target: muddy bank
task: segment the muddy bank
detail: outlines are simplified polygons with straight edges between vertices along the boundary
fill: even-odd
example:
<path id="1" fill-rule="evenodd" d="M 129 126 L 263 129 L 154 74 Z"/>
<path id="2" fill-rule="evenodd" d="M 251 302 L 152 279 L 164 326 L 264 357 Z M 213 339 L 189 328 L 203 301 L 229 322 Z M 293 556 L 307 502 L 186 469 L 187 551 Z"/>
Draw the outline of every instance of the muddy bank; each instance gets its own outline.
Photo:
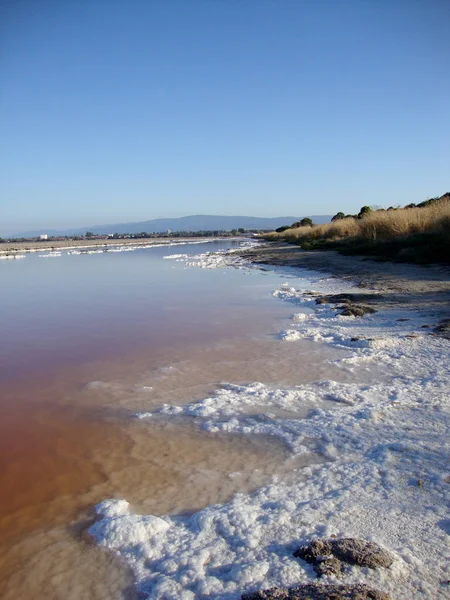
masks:
<path id="1" fill-rule="evenodd" d="M 363 288 L 373 290 L 377 293 L 366 295 L 365 303 L 375 308 L 400 307 L 429 311 L 433 316 L 435 325 L 443 319 L 450 317 L 450 268 L 442 266 L 423 266 L 374 261 L 365 257 L 343 256 L 334 251 L 305 251 L 298 247 L 283 243 L 262 245 L 255 248 L 241 251 L 240 255 L 252 264 L 296 267 L 326 272 L 340 278 L 354 281 Z"/>

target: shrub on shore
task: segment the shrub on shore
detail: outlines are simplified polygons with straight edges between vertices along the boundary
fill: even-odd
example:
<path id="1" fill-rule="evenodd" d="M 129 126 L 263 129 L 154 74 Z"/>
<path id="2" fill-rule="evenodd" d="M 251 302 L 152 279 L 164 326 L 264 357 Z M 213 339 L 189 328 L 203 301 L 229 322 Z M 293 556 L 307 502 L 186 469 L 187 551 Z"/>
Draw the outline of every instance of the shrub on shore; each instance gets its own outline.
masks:
<path id="1" fill-rule="evenodd" d="M 278 233 L 274 232 L 267 235 L 266 239 L 273 241 L 285 241 L 298 244 L 307 249 L 337 249 L 344 253 L 367 254 L 416 262 L 435 262 L 450 263 L 450 192 L 438 198 L 427 201 L 417 206 L 386 210 L 372 210 L 368 207 L 363 207 L 357 216 L 346 216 L 338 212 L 330 223 L 321 225 L 292 227 Z"/>

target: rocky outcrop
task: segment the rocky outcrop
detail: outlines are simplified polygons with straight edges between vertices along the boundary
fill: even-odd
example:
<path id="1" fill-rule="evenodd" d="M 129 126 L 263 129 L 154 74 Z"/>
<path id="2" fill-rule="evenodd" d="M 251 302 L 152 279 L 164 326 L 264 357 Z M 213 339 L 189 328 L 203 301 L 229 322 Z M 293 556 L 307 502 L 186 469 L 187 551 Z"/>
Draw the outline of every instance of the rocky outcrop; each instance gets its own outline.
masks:
<path id="1" fill-rule="evenodd" d="M 324 304 L 329 303 L 333 304 L 346 303 L 357 303 L 374 301 L 378 301 L 383 297 L 379 294 L 371 293 L 342 293 L 338 294 L 330 294 L 325 296 L 321 296 L 316 299 L 316 304 Z"/>
<path id="2" fill-rule="evenodd" d="M 340 578 L 343 574 L 343 565 L 341 561 L 334 557 L 330 557 L 322 560 L 317 560 L 314 565 L 314 569 L 319 577 L 333 575 Z"/>
<path id="3" fill-rule="evenodd" d="M 339 576 L 343 575 L 344 563 L 372 568 L 385 567 L 390 567 L 394 559 L 392 555 L 373 542 L 352 538 L 332 539 L 314 539 L 307 545 L 302 546 L 293 553 L 295 557 L 300 558 L 313 565 L 316 572 L 319 576 L 332 575 Z M 291 588 L 272 588 L 242 595 L 242 600 L 390 600 L 389 595 L 383 592 L 371 588 L 363 584 L 349 585 L 322 585 L 316 583 L 302 585 Z"/>
<path id="4" fill-rule="evenodd" d="M 450 319 L 443 319 L 443 320 L 439 322 L 437 326 L 434 328 L 433 333 L 440 336 L 450 339 Z"/>
<path id="5" fill-rule="evenodd" d="M 339 575 L 342 570 L 336 563 L 341 561 L 348 564 L 371 568 L 387 568 L 391 566 L 394 559 L 392 555 L 373 542 L 352 538 L 344 538 L 342 539 L 318 539 L 312 540 L 310 544 L 301 547 L 294 552 L 294 556 L 314 565 L 316 572 L 320 575 L 333 573 Z"/>
<path id="6" fill-rule="evenodd" d="M 242 600 L 390 600 L 390 596 L 383 592 L 370 588 L 364 584 L 350 585 L 327 585 L 307 584 L 292 588 L 275 588 L 242 595 Z"/>
<path id="7" fill-rule="evenodd" d="M 294 552 L 294 556 L 302 559 L 311 564 L 313 564 L 322 557 L 331 556 L 332 554 L 332 540 L 324 539 L 313 539 L 310 544 L 302 546 Z"/>
<path id="8" fill-rule="evenodd" d="M 352 565 L 356 565 L 373 569 L 378 567 L 389 568 L 392 564 L 394 560 L 393 556 L 388 552 L 373 542 L 351 538 L 340 539 L 332 540 L 332 554 L 337 558 L 342 561 Z"/>
<path id="9" fill-rule="evenodd" d="M 366 305 L 358 304 L 354 304 L 348 303 L 342 307 L 342 310 L 338 313 L 342 316 L 348 316 L 361 317 L 367 314 L 372 314 L 376 312 L 376 310 Z"/>
<path id="10" fill-rule="evenodd" d="M 323 304 L 336 304 L 340 310 L 339 314 L 343 316 L 348 316 L 361 317 L 367 314 L 371 314 L 376 312 L 376 310 L 366 304 L 361 303 L 361 301 L 379 300 L 381 295 L 373 294 L 351 294 L 341 293 L 343 294 L 338 294 L 316 297 L 316 304 L 320 305 Z"/>

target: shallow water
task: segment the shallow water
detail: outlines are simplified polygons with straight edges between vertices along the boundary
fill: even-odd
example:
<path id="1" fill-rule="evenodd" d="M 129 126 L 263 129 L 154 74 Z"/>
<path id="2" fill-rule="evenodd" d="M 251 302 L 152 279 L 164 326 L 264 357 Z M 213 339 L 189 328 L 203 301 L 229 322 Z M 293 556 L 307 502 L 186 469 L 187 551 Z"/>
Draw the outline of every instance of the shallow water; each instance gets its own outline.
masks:
<path id="1" fill-rule="evenodd" d="M 204 398 L 223 382 L 297 385 L 331 377 L 337 381 L 351 380 L 352 374 L 327 362 L 346 355 L 346 351 L 304 341 L 291 345 L 280 340 L 277 333 L 289 322 L 293 309 L 270 295 L 282 280 L 279 274 L 235 269 L 195 269 L 162 257 L 178 253 L 197 254 L 198 245 L 172 248 L 157 248 L 126 253 L 69 256 L 47 259 L 33 255 L 21 261 L 4 261 L 0 264 L 2 332 L 0 355 L 0 485 L 3 493 L 0 502 L 1 547 L 0 570 L 5 598 L 76 598 L 133 597 L 130 575 L 116 560 L 96 548 L 81 534 L 92 520 L 92 505 L 107 497 L 126 497 L 137 513 L 178 514 L 228 500 L 235 491 L 250 491 L 268 482 L 273 475 L 285 477 L 303 465 L 323 460 L 314 451 L 293 459 L 281 441 L 271 438 L 206 433 L 188 418 L 141 421 L 133 417 L 135 412 L 151 410 L 165 403 L 175 405 Z M 230 247 L 224 243 L 203 246 L 202 251 Z M 310 407 L 293 416 L 305 417 Z"/>

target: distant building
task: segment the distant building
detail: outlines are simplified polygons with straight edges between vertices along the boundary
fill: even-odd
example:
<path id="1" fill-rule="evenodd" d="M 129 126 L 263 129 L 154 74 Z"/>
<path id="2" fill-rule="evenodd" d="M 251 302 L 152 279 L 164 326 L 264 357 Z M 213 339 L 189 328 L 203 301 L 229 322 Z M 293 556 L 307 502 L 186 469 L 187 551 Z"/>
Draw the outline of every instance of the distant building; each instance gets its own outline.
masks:
<path id="1" fill-rule="evenodd" d="M 48 234 L 41 234 L 39 237 L 40 240 L 48 240 Z"/>

